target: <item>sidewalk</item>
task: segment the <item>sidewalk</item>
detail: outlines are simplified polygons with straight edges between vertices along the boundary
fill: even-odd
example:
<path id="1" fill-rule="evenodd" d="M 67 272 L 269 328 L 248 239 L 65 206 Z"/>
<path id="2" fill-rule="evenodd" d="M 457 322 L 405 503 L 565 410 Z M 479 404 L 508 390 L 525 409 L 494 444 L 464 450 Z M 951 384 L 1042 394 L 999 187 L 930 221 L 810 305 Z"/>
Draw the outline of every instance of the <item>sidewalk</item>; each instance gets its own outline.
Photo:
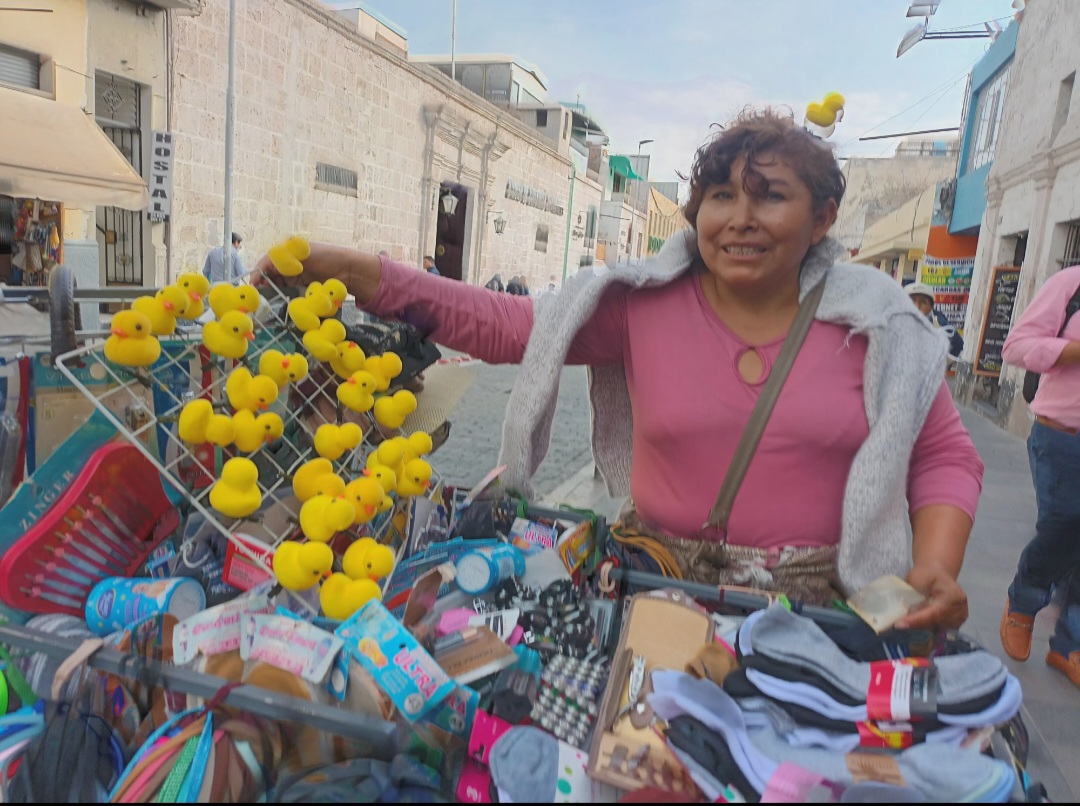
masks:
<path id="1" fill-rule="evenodd" d="M 1024 719 L 1030 735 L 1028 770 L 1031 779 L 1043 783 L 1054 802 L 1080 801 L 1080 698 L 1080 692 L 1060 673 L 1048 668 L 1043 661 L 1056 615 L 1052 607 L 1043 611 L 1037 619 L 1031 660 L 1024 664 L 1009 660 L 1000 647 L 998 626 L 1004 599 L 1021 550 L 1033 534 L 1036 510 L 1025 444 L 973 412 L 962 409 L 961 415 L 987 467 L 979 511 L 960 581 L 969 595 L 971 617 L 963 629 L 990 651 L 1002 658 L 1020 681 L 1024 692 Z M 606 496 L 602 481 L 594 477 L 591 463 L 577 472 L 545 499 L 549 506 L 563 503 L 594 510 L 614 520 L 621 503 Z"/>

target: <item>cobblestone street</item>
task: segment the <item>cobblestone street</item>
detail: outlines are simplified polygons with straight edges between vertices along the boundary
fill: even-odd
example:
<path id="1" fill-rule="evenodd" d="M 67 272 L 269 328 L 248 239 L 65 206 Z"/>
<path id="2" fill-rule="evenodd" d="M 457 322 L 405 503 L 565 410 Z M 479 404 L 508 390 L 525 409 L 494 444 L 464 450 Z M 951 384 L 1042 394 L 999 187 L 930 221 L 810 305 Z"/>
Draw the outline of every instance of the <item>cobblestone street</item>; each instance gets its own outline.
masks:
<path id="1" fill-rule="evenodd" d="M 473 484 L 494 467 L 498 457 L 506 404 L 518 370 L 516 365 L 494 365 L 481 364 L 479 368 L 476 381 L 450 419 L 452 424 L 451 436 L 433 457 L 433 465 L 450 481 Z M 551 447 L 535 479 L 538 492 L 546 495 L 590 461 L 589 424 L 586 370 L 581 367 L 568 367 L 563 370 L 556 416 L 558 427 L 553 430 Z"/>

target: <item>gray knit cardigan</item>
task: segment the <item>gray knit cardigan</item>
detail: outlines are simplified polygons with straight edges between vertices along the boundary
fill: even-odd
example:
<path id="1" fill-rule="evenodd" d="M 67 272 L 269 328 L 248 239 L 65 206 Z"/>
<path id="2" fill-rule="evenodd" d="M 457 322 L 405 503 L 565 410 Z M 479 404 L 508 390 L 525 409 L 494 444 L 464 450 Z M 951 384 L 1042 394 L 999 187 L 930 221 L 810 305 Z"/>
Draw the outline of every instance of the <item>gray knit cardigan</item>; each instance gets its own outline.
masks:
<path id="1" fill-rule="evenodd" d="M 838 567 L 841 584 L 851 592 L 885 574 L 905 575 L 911 564 L 911 534 L 906 493 L 909 464 L 913 446 L 941 384 L 948 347 L 946 339 L 924 318 L 895 281 L 871 267 L 835 262 L 845 253 L 842 245 L 828 237 L 809 251 L 801 271 L 801 297 L 824 276 L 827 284 L 816 319 L 849 327 L 851 334 L 866 334 L 868 344 L 864 370 L 864 391 L 869 433 L 853 462 L 844 495 Z M 617 282 L 636 288 L 662 286 L 686 272 L 698 256 L 695 230 L 687 229 L 669 238 L 659 254 L 642 265 L 583 271 L 568 280 L 560 294 L 538 298 L 531 336 L 507 407 L 500 462 L 508 466 L 504 481 L 528 496 L 533 493 L 530 481 L 549 447 L 561 368 L 575 334 L 591 318 L 606 288 Z M 623 365 L 590 367 L 593 455 L 611 496 L 629 495 L 633 416 Z"/>

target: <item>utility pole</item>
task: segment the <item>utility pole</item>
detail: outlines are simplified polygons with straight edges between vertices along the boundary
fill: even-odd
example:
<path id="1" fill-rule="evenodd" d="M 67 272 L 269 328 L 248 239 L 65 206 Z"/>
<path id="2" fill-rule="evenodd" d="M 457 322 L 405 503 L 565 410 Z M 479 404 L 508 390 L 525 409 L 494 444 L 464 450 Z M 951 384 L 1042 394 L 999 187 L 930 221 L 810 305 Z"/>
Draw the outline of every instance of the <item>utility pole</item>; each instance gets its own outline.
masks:
<path id="1" fill-rule="evenodd" d="M 224 194 L 224 224 L 223 261 L 225 281 L 230 281 L 232 274 L 232 224 L 234 127 L 235 119 L 235 46 L 236 0 L 229 0 L 228 51 L 228 70 L 226 94 L 225 157 Z"/>
<path id="2" fill-rule="evenodd" d="M 457 0 L 452 0 L 452 27 L 451 50 L 451 79 L 456 82 L 456 12 Z"/>

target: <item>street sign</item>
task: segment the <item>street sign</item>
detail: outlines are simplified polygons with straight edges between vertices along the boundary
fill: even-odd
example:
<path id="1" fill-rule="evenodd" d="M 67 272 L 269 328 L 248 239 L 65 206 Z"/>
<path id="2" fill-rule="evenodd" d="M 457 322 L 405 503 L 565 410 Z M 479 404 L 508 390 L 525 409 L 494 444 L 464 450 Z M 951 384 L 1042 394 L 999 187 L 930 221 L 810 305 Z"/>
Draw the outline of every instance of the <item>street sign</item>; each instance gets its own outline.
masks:
<path id="1" fill-rule="evenodd" d="M 152 134 L 151 153 L 151 164 L 149 188 L 150 199 L 149 218 L 154 221 L 169 221 L 173 188 L 172 178 L 174 154 L 173 133 L 154 130 Z"/>

